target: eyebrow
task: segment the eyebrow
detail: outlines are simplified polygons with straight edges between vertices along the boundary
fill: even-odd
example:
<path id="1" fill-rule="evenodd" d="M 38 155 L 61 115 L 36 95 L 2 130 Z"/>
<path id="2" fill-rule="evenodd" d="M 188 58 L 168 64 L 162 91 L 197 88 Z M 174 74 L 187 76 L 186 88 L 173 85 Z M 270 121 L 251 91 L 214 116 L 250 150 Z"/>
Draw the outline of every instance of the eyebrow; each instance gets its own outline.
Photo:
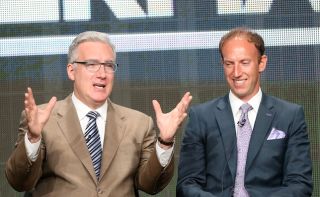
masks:
<path id="1" fill-rule="evenodd" d="M 108 60 L 100 62 L 99 60 L 93 59 L 87 59 L 89 60 L 84 60 L 82 61 L 88 62 L 92 62 L 105 63 L 113 63 L 116 62 L 112 60 Z"/>

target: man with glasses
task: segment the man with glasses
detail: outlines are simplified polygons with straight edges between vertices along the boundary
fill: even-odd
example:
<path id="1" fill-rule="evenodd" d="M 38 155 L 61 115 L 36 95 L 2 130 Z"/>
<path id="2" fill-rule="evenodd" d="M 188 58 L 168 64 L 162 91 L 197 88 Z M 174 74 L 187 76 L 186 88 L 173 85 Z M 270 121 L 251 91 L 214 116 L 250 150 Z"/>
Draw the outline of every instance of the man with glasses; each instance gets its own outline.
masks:
<path id="1" fill-rule="evenodd" d="M 159 134 L 157 139 L 152 118 L 140 112 L 113 103 L 109 98 L 112 91 L 114 79 L 114 73 L 117 69 L 115 48 L 105 33 L 89 31 L 79 34 L 73 41 L 69 49 L 67 71 L 69 79 L 73 81 L 74 86 L 73 93 L 63 100 L 59 101 L 54 97 L 46 104 L 37 106 L 31 88 L 27 89 L 24 102 L 25 106 L 20 122 L 18 138 L 15 148 L 6 165 L 6 176 L 12 187 L 18 191 L 28 191 L 34 196 L 75 196 L 79 197 L 110 196 L 138 196 L 138 189 L 151 194 L 159 192 L 168 184 L 172 177 L 174 168 L 173 161 L 173 151 L 174 137 L 177 129 L 186 116 L 186 111 L 192 98 L 190 93 L 186 93 L 176 107 L 169 113 L 163 114 L 158 102 L 154 100 L 153 104 L 157 119 Z"/>

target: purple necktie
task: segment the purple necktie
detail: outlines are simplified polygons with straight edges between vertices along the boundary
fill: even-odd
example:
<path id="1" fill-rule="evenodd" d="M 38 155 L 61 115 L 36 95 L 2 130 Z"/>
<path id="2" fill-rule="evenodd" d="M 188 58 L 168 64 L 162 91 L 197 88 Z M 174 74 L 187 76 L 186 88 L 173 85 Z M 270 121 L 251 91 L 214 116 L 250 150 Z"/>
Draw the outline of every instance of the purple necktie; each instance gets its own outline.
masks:
<path id="1" fill-rule="evenodd" d="M 237 162 L 237 169 L 235 183 L 234 193 L 234 197 L 249 197 L 249 195 L 244 186 L 245 169 L 247 157 L 247 153 L 251 136 L 252 130 L 248 117 L 248 113 L 252 108 L 253 110 L 252 106 L 246 103 L 241 106 L 240 109 L 242 111 L 239 122 L 238 121 L 237 142 L 237 149 L 238 153 Z"/>

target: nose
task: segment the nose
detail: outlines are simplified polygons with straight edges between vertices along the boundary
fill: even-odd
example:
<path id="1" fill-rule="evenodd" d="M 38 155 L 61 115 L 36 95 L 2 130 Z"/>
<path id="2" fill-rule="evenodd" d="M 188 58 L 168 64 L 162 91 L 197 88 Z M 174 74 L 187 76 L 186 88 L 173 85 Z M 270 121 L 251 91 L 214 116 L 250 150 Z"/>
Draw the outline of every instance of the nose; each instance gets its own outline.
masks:
<path id="1" fill-rule="evenodd" d="M 96 75 L 99 77 L 105 78 L 106 77 L 106 73 L 105 70 L 104 65 L 100 64 L 100 66 L 98 70 L 96 71 Z"/>
<path id="2" fill-rule="evenodd" d="M 241 67 L 239 64 L 235 64 L 234 67 L 234 73 L 233 71 L 234 77 L 238 77 L 242 74 Z"/>

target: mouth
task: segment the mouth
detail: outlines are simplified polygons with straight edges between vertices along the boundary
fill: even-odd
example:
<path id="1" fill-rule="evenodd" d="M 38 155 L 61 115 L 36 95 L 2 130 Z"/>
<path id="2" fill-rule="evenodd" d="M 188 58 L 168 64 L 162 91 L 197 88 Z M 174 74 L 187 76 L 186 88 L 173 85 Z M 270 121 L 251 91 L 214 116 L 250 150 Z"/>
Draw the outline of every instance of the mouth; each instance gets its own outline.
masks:
<path id="1" fill-rule="evenodd" d="M 246 81 L 246 79 L 235 79 L 233 80 L 235 85 L 238 86 L 244 85 L 244 84 Z"/>
<path id="2" fill-rule="evenodd" d="M 102 89 L 106 87 L 106 85 L 104 84 L 98 83 L 94 83 L 93 86 L 97 88 Z"/>

